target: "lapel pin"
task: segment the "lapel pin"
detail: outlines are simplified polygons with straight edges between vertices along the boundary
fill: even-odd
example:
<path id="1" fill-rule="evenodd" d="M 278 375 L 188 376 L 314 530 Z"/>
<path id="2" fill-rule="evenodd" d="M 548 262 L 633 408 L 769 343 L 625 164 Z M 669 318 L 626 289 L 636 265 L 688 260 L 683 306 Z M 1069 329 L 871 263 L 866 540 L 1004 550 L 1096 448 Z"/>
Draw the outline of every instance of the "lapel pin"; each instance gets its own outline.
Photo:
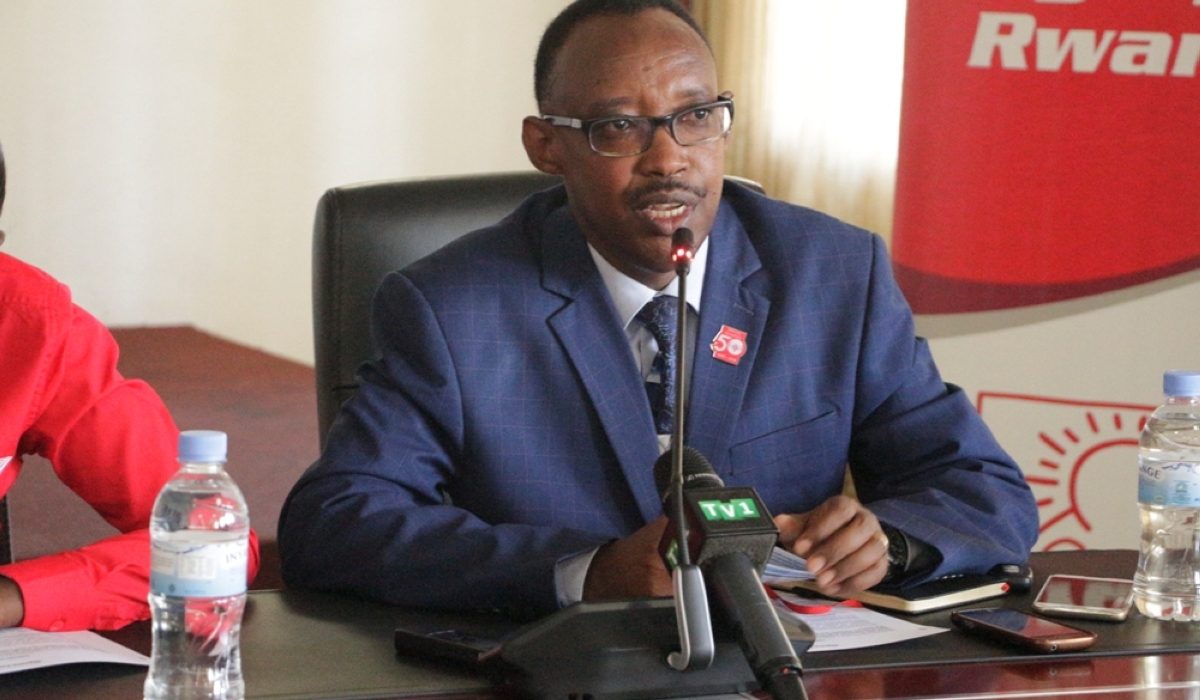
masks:
<path id="1" fill-rule="evenodd" d="M 723 325 L 718 333 L 714 338 L 710 346 L 714 358 L 732 365 L 738 365 L 741 359 L 745 354 L 747 349 L 746 340 L 747 332 Z"/>

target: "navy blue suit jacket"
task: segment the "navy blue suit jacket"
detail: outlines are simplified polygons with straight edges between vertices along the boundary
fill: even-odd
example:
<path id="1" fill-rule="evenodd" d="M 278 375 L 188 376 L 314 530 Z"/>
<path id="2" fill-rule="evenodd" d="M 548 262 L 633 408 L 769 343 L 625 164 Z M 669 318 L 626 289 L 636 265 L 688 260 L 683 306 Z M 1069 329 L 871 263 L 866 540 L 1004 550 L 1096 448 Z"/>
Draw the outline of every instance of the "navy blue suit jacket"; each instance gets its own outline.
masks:
<path id="1" fill-rule="evenodd" d="M 659 450 L 644 386 L 621 323 L 560 187 L 534 196 L 498 225 L 473 233 L 385 280 L 375 299 L 373 331 L 383 357 L 361 368 L 362 387 L 333 424 L 325 452 L 296 485 L 284 506 L 279 532 L 285 579 L 290 586 L 344 590 L 401 605 L 548 611 L 557 607 L 553 571 L 560 558 L 629 534 L 663 512 L 651 472 Z M 943 560 L 932 575 L 1024 561 L 1037 535 L 1036 506 L 1018 468 L 998 446 L 962 391 L 941 381 L 924 341 L 915 337 L 910 310 L 894 281 L 882 239 L 816 212 L 769 199 L 728 182 L 712 235 L 689 398 L 687 441 L 708 458 L 727 485 L 753 485 L 773 513 L 804 513 L 842 490 L 845 464 L 850 466 L 860 499 L 883 521 L 937 548 Z M 715 359 L 708 345 L 723 325 L 746 332 L 748 349 L 737 365 Z"/>

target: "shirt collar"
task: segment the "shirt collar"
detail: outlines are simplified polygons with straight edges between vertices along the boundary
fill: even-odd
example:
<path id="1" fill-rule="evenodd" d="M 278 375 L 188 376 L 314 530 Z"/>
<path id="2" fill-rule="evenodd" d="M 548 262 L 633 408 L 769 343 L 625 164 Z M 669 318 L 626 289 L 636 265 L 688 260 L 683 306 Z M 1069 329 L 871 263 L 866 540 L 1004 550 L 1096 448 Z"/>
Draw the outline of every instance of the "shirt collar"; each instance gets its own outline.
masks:
<path id="1" fill-rule="evenodd" d="M 595 262 L 624 327 L 628 327 L 630 323 L 645 304 L 656 295 L 662 294 L 678 295 L 678 277 L 674 278 L 668 286 L 660 291 L 647 286 L 622 273 L 613 266 L 589 243 L 588 247 L 592 257 Z M 701 244 L 695 253 L 688 276 L 687 294 L 689 306 L 698 314 L 700 310 L 709 247 L 709 243 L 713 237 L 711 233 Z"/>

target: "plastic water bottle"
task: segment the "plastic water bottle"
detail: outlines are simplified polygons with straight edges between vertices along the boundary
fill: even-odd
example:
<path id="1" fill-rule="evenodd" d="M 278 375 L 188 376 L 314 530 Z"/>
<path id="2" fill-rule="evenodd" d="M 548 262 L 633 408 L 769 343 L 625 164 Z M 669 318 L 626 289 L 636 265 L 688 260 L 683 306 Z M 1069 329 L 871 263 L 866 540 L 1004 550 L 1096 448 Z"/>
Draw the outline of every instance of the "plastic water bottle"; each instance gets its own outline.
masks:
<path id="1" fill-rule="evenodd" d="M 1165 403 L 1154 411 L 1147 422 L 1140 439 L 1138 496 L 1142 527 L 1140 555 L 1134 580 L 1135 602 L 1144 615 L 1160 619 L 1200 621 L 1200 372 L 1175 370 L 1164 373 Z"/>
<path id="2" fill-rule="evenodd" d="M 244 696 L 239 643 L 240 627 L 246 598 L 249 533 L 248 511 L 243 495 L 225 470 L 227 434 L 216 431 L 185 431 L 179 437 L 180 470 L 163 488 L 155 502 L 150 528 L 151 548 L 150 605 L 152 617 L 152 656 L 143 696 L 147 700 L 241 700 Z"/>

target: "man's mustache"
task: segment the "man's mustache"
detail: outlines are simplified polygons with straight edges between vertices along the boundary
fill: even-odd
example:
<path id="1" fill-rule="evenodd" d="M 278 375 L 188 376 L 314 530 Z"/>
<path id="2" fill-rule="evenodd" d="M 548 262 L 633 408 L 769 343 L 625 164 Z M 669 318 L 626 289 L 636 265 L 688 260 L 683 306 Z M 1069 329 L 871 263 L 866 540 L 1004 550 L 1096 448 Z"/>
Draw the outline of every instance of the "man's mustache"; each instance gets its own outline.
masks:
<path id="1" fill-rule="evenodd" d="M 690 184 L 677 179 L 666 179 L 649 183 L 627 193 L 626 200 L 630 205 L 636 205 L 647 199 L 652 198 L 656 195 L 664 194 L 669 195 L 664 198 L 660 197 L 659 200 L 671 200 L 673 195 L 684 193 L 689 196 L 683 199 L 704 199 L 707 195 L 707 191 L 704 187 Z"/>

